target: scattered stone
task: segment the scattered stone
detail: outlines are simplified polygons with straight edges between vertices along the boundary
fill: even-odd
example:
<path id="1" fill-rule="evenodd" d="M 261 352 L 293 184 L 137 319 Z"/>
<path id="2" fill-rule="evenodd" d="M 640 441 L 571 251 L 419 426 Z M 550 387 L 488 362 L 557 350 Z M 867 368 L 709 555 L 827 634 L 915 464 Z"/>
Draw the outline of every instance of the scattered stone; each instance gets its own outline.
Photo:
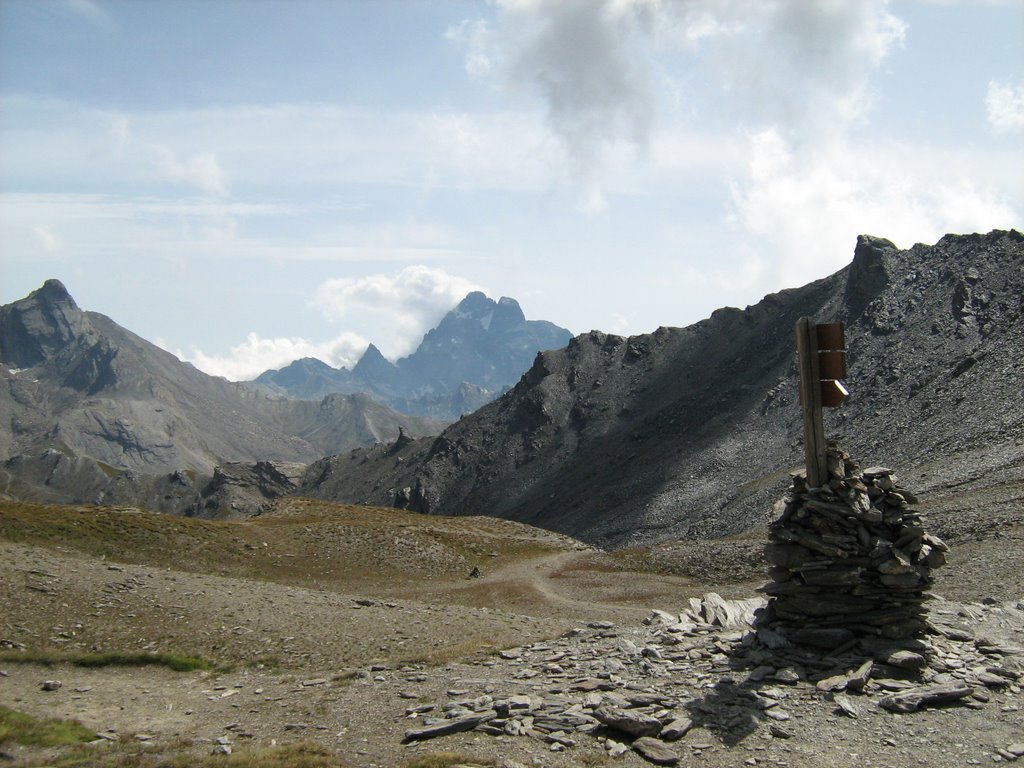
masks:
<path id="1" fill-rule="evenodd" d="M 497 713 L 493 709 L 488 711 L 451 719 L 419 729 L 407 731 L 402 743 L 407 743 L 412 741 L 425 740 L 460 732 L 472 730 L 483 723 L 489 722 L 497 717 Z"/>
<path id="2" fill-rule="evenodd" d="M 963 682 L 957 682 L 946 685 L 941 685 L 913 688 L 897 693 L 886 696 L 879 700 L 879 706 L 890 711 L 903 713 L 912 712 L 932 705 L 949 703 L 970 696 L 974 690 Z"/>
<path id="3" fill-rule="evenodd" d="M 681 717 L 673 720 L 663 727 L 659 735 L 664 741 L 674 741 L 682 738 L 696 726 L 693 720 L 687 717 Z"/>
<path id="4" fill-rule="evenodd" d="M 927 665 L 927 660 L 922 654 L 908 650 L 899 650 L 885 657 L 884 661 L 888 665 L 902 669 L 919 670 Z"/>
<path id="5" fill-rule="evenodd" d="M 605 749 L 611 757 L 620 757 L 629 751 L 629 747 L 622 743 L 608 738 L 605 742 Z"/>
<path id="6" fill-rule="evenodd" d="M 657 719 L 644 713 L 622 709 L 605 704 L 593 710 L 593 716 L 604 725 L 627 734 L 641 737 L 658 735 L 662 729 L 662 723 Z"/>
<path id="7" fill-rule="evenodd" d="M 52 692 L 59 690 L 62 686 L 62 682 L 57 680 L 47 680 L 42 683 L 41 688 L 43 691 Z"/>
<path id="8" fill-rule="evenodd" d="M 671 749 L 664 741 L 648 736 L 641 736 L 633 742 L 632 747 L 641 757 L 656 765 L 677 765 L 681 759 L 680 755 Z"/>
<path id="9" fill-rule="evenodd" d="M 801 676 L 798 671 L 791 667 L 787 667 L 776 671 L 772 678 L 781 683 L 788 685 L 795 685 L 800 682 Z"/>
<path id="10" fill-rule="evenodd" d="M 861 710 L 848 695 L 837 693 L 834 697 L 834 701 L 841 712 L 852 718 L 858 718 L 861 714 Z"/>

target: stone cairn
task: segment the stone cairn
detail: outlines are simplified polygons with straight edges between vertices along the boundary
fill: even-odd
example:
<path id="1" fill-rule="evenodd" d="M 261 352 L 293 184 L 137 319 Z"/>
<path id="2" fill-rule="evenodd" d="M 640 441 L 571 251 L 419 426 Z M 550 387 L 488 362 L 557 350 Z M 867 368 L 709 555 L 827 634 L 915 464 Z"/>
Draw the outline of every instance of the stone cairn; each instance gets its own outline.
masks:
<path id="1" fill-rule="evenodd" d="M 765 646 L 774 647 L 793 645 L 813 647 L 835 655 L 870 644 L 871 640 L 909 641 L 924 634 L 927 626 L 924 605 L 932 580 L 931 571 L 944 564 L 947 547 L 941 540 L 925 531 L 920 514 L 910 506 L 917 502 L 913 494 L 899 487 L 893 471 L 879 466 L 861 470 L 846 453 L 831 443 L 827 453 L 829 477 L 827 485 L 817 488 L 808 487 L 803 473 L 794 473 L 792 486 L 782 501 L 782 513 L 770 526 L 766 557 L 772 565 L 769 582 L 762 590 L 772 598 L 758 619 L 758 637 Z"/>

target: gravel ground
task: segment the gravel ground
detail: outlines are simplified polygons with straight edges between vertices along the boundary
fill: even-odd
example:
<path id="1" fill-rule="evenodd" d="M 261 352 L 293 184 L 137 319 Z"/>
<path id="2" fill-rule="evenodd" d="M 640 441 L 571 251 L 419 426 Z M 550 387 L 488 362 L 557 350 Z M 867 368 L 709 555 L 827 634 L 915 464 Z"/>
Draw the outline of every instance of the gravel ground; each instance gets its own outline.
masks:
<path id="1" fill-rule="evenodd" d="M 403 745 L 405 732 L 422 724 L 424 715 L 407 716 L 409 709 L 489 697 L 534 696 L 538 701 L 564 694 L 572 682 L 592 674 L 593 658 L 606 663 L 631 642 L 639 649 L 652 638 L 640 621 L 653 607 L 676 613 L 709 588 L 738 597 L 751 588 L 748 582 L 709 584 L 693 578 L 615 570 L 593 550 L 549 552 L 523 559 L 475 579 L 427 579 L 354 594 L 103 560 L 64 548 L 2 542 L 0 552 L 0 640 L 31 649 L 62 649 L 75 653 L 112 650 L 190 653 L 231 663 L 231 671 L 177 673 L 157 666 L 100 669 L 0 662 L 0 704 L 39 716 L 74 718 L 123 745 L 155 752 L 209 754 L 221 738 L 237 751 L 304 740 L 327 746 L 353 766 L 403 766 L 424 753 L 456 752 L 499 765 L 649 765 L 634 752 L 609 758 L 604 733 L 573 735 L 576 745 L 557 753 L 544 738 L 488 735 L 474 731 Z M 631 665 L 609 677 L 623 687 L 606 695 L 669 689 L 677 711 L 704 712 L 704 720 L 673 747 L 686 763 L 697 756 L 703 765 L 855 766 L 962 765 L 1003 761 L 999 752 L 1024 739 L 1023 701 L 1017 683 L 991 692 L 983 702 L 898 716 L 879 709 L 876 691 L 858 698 L 861 717 L 847 717 L 808 681 L 783 688 L 786 722 L 752 721 L 749 728 L 718 728 L 714 716 L 722 696 L 745 684 L 747 673 L 720 666 L 734 634 L 711 630 L 697 636 L 694 658 L 666 676 L 627 675 Z M 1002 566 L 1019 561 L 1019 528 L 956 549 L 939 586 L 957 591 L 957 599 L 994 602 L 1022 596 L 1020 568 Z M 698 557 L 706 557 L 708 573 L 722 568 L 713 546 L 706 543 L 690 552 L 689 571 L 700 571 Z M 1 749 L 22 764 L 45 764 L 53 755 L 5 744 Z M 1004 628 L 1004 642 L 1024 646 L 1018 627 Z M 594 622 L 605 622 L 604 636 L 583 645 Z M 56 692 L 41 689 L 47 679 L 63 683 Z M 783 728 L 790 738 L 772 735 L 772 725 Z"/>

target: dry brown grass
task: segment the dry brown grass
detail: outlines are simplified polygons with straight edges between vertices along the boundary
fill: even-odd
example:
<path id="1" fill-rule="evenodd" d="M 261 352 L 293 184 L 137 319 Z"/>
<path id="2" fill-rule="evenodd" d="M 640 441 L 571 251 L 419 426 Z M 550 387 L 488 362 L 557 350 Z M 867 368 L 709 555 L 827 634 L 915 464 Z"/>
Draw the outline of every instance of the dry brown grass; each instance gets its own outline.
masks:
<path id="1" fill-rule="evenodd" d="M 0 502 L 0 538 L 15 542 L 46 546 L 60 545 L 113 562 L 126 562 L 341 591 L 360 585 L 395 582 L 396 577 L 462 578 L 475 566 L 492 567 L 530 557 L 558 546 L 552 541 L 537 541 L 528 527 L 484 518 L 448 518 L 419 515 L 398 510 L 360 507 L 297 498 L 284 500 L 273 513 L 242 521 L 215 521 L 177 517 L 132 509 L 45 505 L 17 502 Z"/>

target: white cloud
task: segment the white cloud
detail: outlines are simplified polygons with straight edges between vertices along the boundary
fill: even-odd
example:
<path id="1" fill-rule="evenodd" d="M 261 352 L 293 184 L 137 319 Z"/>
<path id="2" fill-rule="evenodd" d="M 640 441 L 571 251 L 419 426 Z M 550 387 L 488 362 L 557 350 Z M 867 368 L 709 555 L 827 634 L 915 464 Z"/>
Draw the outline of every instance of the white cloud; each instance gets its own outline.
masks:
<path id="1" fill-rule="evenodd" d="M 903 43 L 907 25 L 887 11 L 888 0 L 831 0 L 809 3 L 802 0 L 784 0 L 772 3 L 759 3 L 753 11 L 750 3 L 726 4 L 721 8 L 722 26 L 728 30 L 705 47 L 715 76 L 723 82 L 731 99 L 726 100 L 747 124 L 777 127 L 790 135 L 812 139 L 866 117 L 873 103 L 869 81 L 889 53 Z"/>
<path id="2" fill-rule="evenodd" d="M 985 102 L 988 122 L 997 133 L 1017 131 L 1024 129 L 1024 80 L 1014 84 L 1009 84 L 993 81 L 989 82 Z"/>
<path id="3" fill-rule="evenodd" d="M 471 291 L 482 289 L 465 278 L 449 274 L 441 269 L 419 265 L 407 267 L 394 274 L 378 274 L 360 278 L 338 278 L 326 281 L 318 288 L 309 303 L 331 321 L 359 322 L 360 327 L 373 328 L 373 341 L 387 357 L 394 359 L 413 350 L 426 332 Z"/>
<path id="4" fill-rule="evenodd" d="M 232 348 L 227 355 L 206 354 L 196 347 L 186 354 L 180 351 L 173 352 L 180 358 L 189 362 L 210 375 L 221 376 L 233 381 L 252 380 L 265 371 L 283 367 L 296 360 L 307 357 L 314 357 L 335 367 L 352 368 L 366 350 L 369 342 L 358 334 L 347 332 L 327 342 L 314 342 L 301 338 L 263 338 L 255 333 L 249 333 L 244 342 Z M 158 345 L 166 346 L 158 341 Z"/>
<path id="5" fill-rule="evenodd" d="M 42 225 L 37 225 L 32 228 L 32 232 L 38 242 L 45 251 L 52 252 L 58 248 L 60 241 L 50 228 Z"/>
<path id="6" fill-rule="evenodd" d="M 605 205 L 608 164 L 625 146 L 645 154 L 658 121 L 674 110 L 686 115 L 674 129 L 694 132 L 694 120 L 701 120 L 701 131 L 715 131 L 714 124 L 738 120 L 746 126 L 775 127 L 791 137 L 813 141 L 865 117 L 872 105 L 870 80 L 888 54 L 903 42 L 906 25 L 887 10 L 888 0 L 781 0 L 759 3 L 719 0 L 498 0 L 499 13 L 494 24 L 466 21 L 447 35 L 466 46 L 466 68 L 478 75 L 492 75 L 538 95 L 545 108 L 547 127 L 558 141 L 571 182 L 584 209 L 599 210 Z"/>
<path id="7" fill-rule="evenodd" d="M 330 321 L 358 327 L 362 332 L 346 331 L 326 342 L 316 342 L 303 338 L 265 338 L 256 333 L 249 333 L 244 342 L 233 347 L 224 355 L 208 354 L 194 347 L 187 354 L 176 350 L 176 355 L 208 373 L 234 380 L 251 380 L 268 369 L 278 369 L 302 357 L 315 357 L 336 367 L 353 368 L 371 341 L 388 357 L 395 359 L 413 350 L 426 332 L 471 291 L 480 289 L 472 282 L 439 269 L 422 266 L 410 266 L 394 274 L 378 274 L 358 279 L 340 278 L 327 281 L 316 290 L 308 303 Z"/>
<path id="8" fill-rule="evenodd" d="M 154 146 L 153 150 L 158 157 L 160 169 L 169 179 L 195 187 L 206 194 L 219 197 L 227 194 L 227 178 L 214 152 L 205 152 L 197 154 L 184 161 L 179 160 L 173 151 L 164 146 Z"/>
<path id="9" fill-rule="evenodd" d="M 613 0 L 560 0 L 551 3 L 532 0 L 505 0 L 499 3 L 502 12 L 495 30 L 477 28 L 468 50 L 467 67 L 479 73 L 497 70 L 513 84 L 524 83 L 539 94 L 545 107 L 548 126 L 560 143 L 567 172 L 585 210 L 599 210 L 605 205 L 601 170 L 606 153 L 620 143 L 641 148 L 646 144 L 655 109 L 654 82 L 644 50 L 645 3 Z M 471 63 L 485 60 L 489 63 L 484 69 Z"/>
<path id="10" fill-rule="evenodd" d="M 765 273 L 775 285 L 798 286 L 848 264 L 858 233 L 885 236 L 904 248 L 917 242 L 933 242 L 946 233 L 974 232 L 1013 226 L 1021 215 L 995 191 L 980 186 L 953 167 L 927 170 L 925 162 L 917 162 L 914 148 L 905 145 L 879 146 L 842 141 L 799 152 L 778 131 L 767 130 L 751 136 L 748 175 L 732 187 L 737 222 L 751 236 L 750 247 L 775 265 Z"/>
<path id="11" fill-rule="evenodd" d="M 466 72 L 473 76 L 481 76 L 490 73 L 494 66 L 489 51 L 491 40 L 492 31 L 487 21 L 481 19 L 477 20 L 465 19 L 460 24 L 450 27 L 445 33 L 446 39 L 459 43 L 466 48 L 465 65 Z"/>
<path id="12" fill-rule="evenodd" d="M 273 196 L 336 197 L 347 186 L 360 185 L 429 191 L 434 189 L 544 191 L 549 187 L 553 142 L 540 117 L 526 112 L 467 113 L 459 110 L 377 112 L 328 104 L 234 105 L 216 108 L 112 112 L 61 101 L 12 96 L 0 98 L 0 110 L 5 115 L 4 142 L 0 150 L 7 180 L 45 178 L 65 187 L 94 189 L 98 180 L 113 188 L 132 188 L 143 194 L 180 194 L 179 185 L 186 185 L 208 196 L 224 196 L 239 187 Z"/>

